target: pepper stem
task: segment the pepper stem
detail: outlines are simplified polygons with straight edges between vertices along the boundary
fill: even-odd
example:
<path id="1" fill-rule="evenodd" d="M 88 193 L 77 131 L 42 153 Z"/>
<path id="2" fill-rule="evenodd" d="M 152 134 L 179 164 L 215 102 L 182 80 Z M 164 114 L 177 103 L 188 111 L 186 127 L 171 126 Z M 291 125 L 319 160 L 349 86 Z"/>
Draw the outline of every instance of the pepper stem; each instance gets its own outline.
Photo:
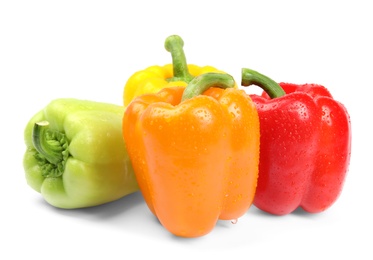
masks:
<path id="1" fill-rule="evenodd" d="M 188 84 L 183 93 L 181 101 L 192 98 L 196 96 L 200 95 L 205 91 L 211 87 L 216 87 L 225 89 L 228 88 L 232 88 L 235 86 L 235 82 L 232 76 L 228 75 L 229 74 L 215 73 L 206 73 L 200 75 L 196 77 Z"/>
<path id="2" fill-rule="evenodd" d="M 181 37 L 177 35 L 172 35 L 168 37 L 167 37 L 165 41 L 165 49 L 169 52 L 171 53 L 173 66 L 173 77 L 168 79 L 169 82 L 178 81 L 183 81 L 187 83 L 189 83 L 193 78 L 193 77 L 189 72 L 186 60 L 185 54 L 183 49 L 184 43 Z"/>
<path id="3" fill-rule="evenodd" d="M 34 156 L 38 161 L 38 162 L 41 167 L 42 175 L 45 177 L 56 177 L 61 176 L 64 171 L 66 161 L 69 155 L 68 148 L 68 142 L 66 136 L 62 133 L 58 131 L 54 131 L 49 129 L 49 121 L 42 121 L 34 124 L 32 136 L 32 141 L 34 146 L 38 153 Z"/>
<path id="4" fill-rule="evenodd" d="M 270 97 L 271 98 L 275 98 L 280 97 L 286 94 L 285 92 L 278 83 L 266 76 L 256 71 L 250 69 L 244 68 L 242 70 L 242 76 L 241 85 L 244 86 L 256 85 L 264 90 Z"/>

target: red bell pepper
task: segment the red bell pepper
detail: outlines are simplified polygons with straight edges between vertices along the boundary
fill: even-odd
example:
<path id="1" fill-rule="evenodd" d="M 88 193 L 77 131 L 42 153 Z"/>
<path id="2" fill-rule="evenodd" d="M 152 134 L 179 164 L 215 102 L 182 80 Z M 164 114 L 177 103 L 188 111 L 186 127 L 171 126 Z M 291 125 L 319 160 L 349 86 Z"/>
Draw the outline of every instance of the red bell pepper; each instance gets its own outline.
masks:
<path id="1" fill-rule="evenodd" d="M 300 85 L 285 83 L 277 83 L 271 79 L 255 71 L 248 69 L 242 69 L 242 86 L 256 85 L 265 90 L 262 95 L 249 95 L 257 107 L 260 123 L 260 151 L 259 174 L 254 204 L 258 208 L 269 213 L 277 215 L 284 215 L 290 213 L 299 207 L 310 213 L 322 212 L 331 206 L 338 198 L 342 190 L 349 165 L 351 149 L 351 126 L 349 114 L 343 104 L 335 100 L 327 89 L 321 85 L 311 84 Z"/>

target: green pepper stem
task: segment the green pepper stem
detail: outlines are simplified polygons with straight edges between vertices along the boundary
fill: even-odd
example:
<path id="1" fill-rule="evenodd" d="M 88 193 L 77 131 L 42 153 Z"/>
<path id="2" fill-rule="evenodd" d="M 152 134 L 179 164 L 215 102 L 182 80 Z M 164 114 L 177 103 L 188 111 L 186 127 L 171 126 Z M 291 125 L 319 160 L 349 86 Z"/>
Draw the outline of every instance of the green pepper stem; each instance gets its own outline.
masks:
<path id="1" fill-rule="evenodd" d="M 189 83 L 193 78 L 193 77 L 189 72 L 186 59 L 185 54 L 183 49 L 184 43 L 181 37 L 177 35 L 172 35 L 168 37 L 167 37 L 165 41 L 165 49 L 169 52 L 171 53 L 173 66 L 173 72 L 174 76 L 173 77 L 168 79 L 168 81 L 183 81 L 187 83 Z"/>
<path id="2" fill-rule="evenodd" d="M 242 70 L 242 77 L 241 84 L 242 86 L 246 86 L 255 85 L 263 89 L 270 97 L 271 98 L 275 98 L 280 97 L 286 94 L 285 92 L 278 83 L 266 76 L 256 71 L 250 69 L 244 68 Z"/>
<path id="3" fill-rule="evenodd" d="M 196 77 L 188 84 L 183 93 L 181 102 L 182 101 L 192 98 L 196 96 L 200 95 L 205 91 L 211 87 L 216 87 L 225 89 L 228 88 L 232 88 L 235 86 L 235 82 L 232 76 L 228 75 L 229 74 L 215 73 L 206 73 L 200 75 Z"/>
<path id="4" fill-rule="evenodd" d="M 32 141 L 34 146 L 38 153 L 36 157 L 42 167 L 42 174 L 46 177 L 51 176 L 56 177 L 62 175 L 66 161 L 69 155 L 68 148 L 68 142 L 66 136 L 62 133 L 58 131 L 54 131 L 49 129 L 49 121 L 42 121 L 34 124 L 32 136 Z"/>

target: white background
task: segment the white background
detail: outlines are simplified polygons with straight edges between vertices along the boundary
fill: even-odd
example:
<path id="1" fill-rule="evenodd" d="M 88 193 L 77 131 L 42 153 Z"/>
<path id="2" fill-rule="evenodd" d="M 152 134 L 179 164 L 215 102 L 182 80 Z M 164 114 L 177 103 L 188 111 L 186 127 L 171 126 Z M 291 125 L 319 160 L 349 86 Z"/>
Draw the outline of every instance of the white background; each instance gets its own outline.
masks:
<path id="1" fill-rule="evenodd" d="M 372 8 L 368 1 L 223 1 L 219 0 L 191 1 L 128 1 L 2 1 L 0 5 L 0 17 L 1 155 L 1 211 L 0 232 L 1 240 L 0 259 L 62 259 L 137 259 L 141 257 L 172 259 L 212 259 L 219 256 L 228 259 L 350 259 L 373 259 L 372 244 L 372 170 L 371 166 L 372 128 L 369 122 L 372 118 L 372 36 Z M 337 202 L 325 212 L 312 215 L 300 211 L 281 217 L 265 214 L 253 206 L 236 224 L 220 221 L 211 233 L 201 238 L 191 239 L 178 238 L 167 232 L 149 212 L 139 192 L 112 203 L 88 209 L 64 210 L 54 208 L 45 203 L 40 195 L 32 190 L 25 182 L 22 161 L 24 151 L 23 130 L 30 117 L 54 98 L 70 97 L 122 104 L 123 85 L 131 74 L 152 65 L 170 63 L 172 57 L 163 49 L 164 39 L 171 34 L 178 34 L 184 39 L 187 62 L 199 65 L 212 65 L 233 75 L 239 83 L 241 67 L 249 67 L 270 76 L 275 80 L 297 83 L 317 83 L 325 85 L 348 109 L 352 123 L 352 154 L 350 167 L 343 191 Z"/>

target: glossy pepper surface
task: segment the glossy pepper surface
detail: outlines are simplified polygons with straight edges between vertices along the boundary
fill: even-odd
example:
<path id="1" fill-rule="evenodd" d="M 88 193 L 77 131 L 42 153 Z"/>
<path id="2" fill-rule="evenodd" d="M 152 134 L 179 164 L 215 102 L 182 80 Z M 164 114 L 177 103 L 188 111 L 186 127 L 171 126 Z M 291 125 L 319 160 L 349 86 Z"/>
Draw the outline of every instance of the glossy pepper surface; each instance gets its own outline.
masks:
<path id="1" fill-rule="evenodd" d="M 242 89 L 230 88 L 235 86 L 233 78 L 227 74 L 209 73 L 194 78 L 187 87 L 164 88 L 159 93 L 140 96 L 133 100 L 126 110 L 123 119 L 123 131 L 128 150 L 141 191 L 149 208 L 167 230 L 175 235 L 185 237 L 198 237 L 210 232 L 218 220 L 235 220 L 245 213 L 253 202 L 257 178 L 259 157 L 259 121 L 255 105 Z"/>
<path id="2" fill-rule="evenodd" d="M 278 84 L 271 79 L 255 71 L 248 69 L 242 69 L 242 86 L 248 86 L 253 84 L 262 87 L 265 91 L 262 96 L 251 95 L 252 99 L 256 104 L 260 120 L 261 127 L 259 177 L 254 203 L 259 208 L 267 212 L 278 215 L 288 214 L 300 206 L 307 212 L 314 213 L 322 212 L 331 206 L 338 198 L 342 190 L 349 164 L 351 148 L 351 127 L 350 120 L 347 110 L 340 102 L 336 101 L 325 87 L 315 84 L 306 84 L 300 85 L 285 83 Z"/>
<path id="3" fill-rule="evenodd" d="M 185 54 L 183 48 L 184 42 L 180 36 L 176 35 L 170 35 L 165 42 L 165 49 L 171 53 L 173 63 L 162 66 L 157 65 L 151 66 L 143 70 L 138 71 L 131 75 L 124 86 L 123 101 L 124 106 L 127 106 L 137 96 L 149 93 L 155 93 L 163 88 L 177 86 L 185 86 L 196 76 L 210 72 L 219 73 L 225 73 L 212 66 L 199 66 L 192 64 L 187 64 Z"/>
<path id="4" fill-rule="evenodd" d="M 56 99 L 51 102 L 43 109 L 34 115 L 28 122 L 24 132 L 25 143 L 27 147 L 23 162 L 27 183 L 35 190 L 41 193 L 45 200 L 53 206 L 61 208 L 79 208 L 93 206 L 112 201 L 139 190 L 132 166 L 128 156 L 125 144 L 122 137 L 122 120 L 124 108 L 120 106 L 90 101 L 71 99 Z"/>

